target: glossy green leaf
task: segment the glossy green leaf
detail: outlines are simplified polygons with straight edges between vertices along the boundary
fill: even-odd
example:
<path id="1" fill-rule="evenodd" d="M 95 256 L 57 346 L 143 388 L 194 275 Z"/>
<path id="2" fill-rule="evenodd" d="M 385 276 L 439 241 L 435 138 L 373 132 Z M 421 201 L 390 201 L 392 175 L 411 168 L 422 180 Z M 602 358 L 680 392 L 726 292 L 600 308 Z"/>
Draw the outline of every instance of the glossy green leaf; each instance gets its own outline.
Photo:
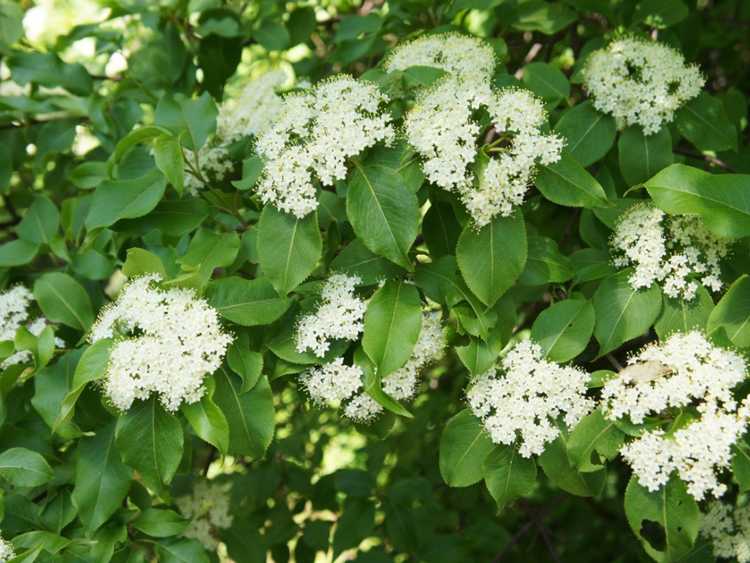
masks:
<path id="1" fill-rule="evenodd" d="M 608 205 L 606 193 L 597 180 L 570 155 L 564 151 L 561 158 L 555 163 L 541 167 L 535 183 L 540 192 L 549 200 L 560 205 L 575 207 L 584 207 L 588 208 L 606 206 Z"/>
<path id="2" fill-rule="evenodd" d="M 594 308 L 590 301 L 577 298 L 570 298 L 554 304 L 542 311 L 533 324 L 531 330 L 531 339 L 542 347 L 547 358 L 556 362 L 566 362 L 572 360 L 585 350 L 593 333 L 596 318 Z"/>
<path id="3" fill-rule="evenodd" d="M 672 140 L 668 127 L 662 127 L 658 132 L 651 135 L 645 135 L 639 126 L 631 126 L 623 131 L 618 142 L 618 154 L 621 173 L 630 187 L 643 183 L 659 171 L 672 164 L 674 157 L 672 150 Z"/>
<path id="4" fill-rule="evenodd" d="M 72 277 L 64 273 L 54 272 L 45 274 L 35 282 L 33 292 L 35 298 L 46 318 L 52 321 L 62 323 L 77 330 L 84 331 L 88 330 L 94 319 L 90 298 L 82 286 Z"/>
<path id="5" fill-rule="evenodd" d="M 585 101 L 574 106 L 564 112 L 555 126 L 555 130 L 566 138 L 565 151 L 583 166 L 587 167 L 603 158 L 613 146 L 617 132 L 615 120 L 609 115 L 601 113 L 595 110 L 591 101 Z"/>
<path id="6" fill-rule="evenodd" d="M 484 476 L 484 463 L 490 453 L 495 447 L 486 433 L 480 421 L 468 409 L 464 409 L 450 419 L 445 426 L 441 434 L 439 454 L 439 464 L 441 476 L 448 485 L 454 487 L 463 487 L 471 485 L 481 480 Z"/>

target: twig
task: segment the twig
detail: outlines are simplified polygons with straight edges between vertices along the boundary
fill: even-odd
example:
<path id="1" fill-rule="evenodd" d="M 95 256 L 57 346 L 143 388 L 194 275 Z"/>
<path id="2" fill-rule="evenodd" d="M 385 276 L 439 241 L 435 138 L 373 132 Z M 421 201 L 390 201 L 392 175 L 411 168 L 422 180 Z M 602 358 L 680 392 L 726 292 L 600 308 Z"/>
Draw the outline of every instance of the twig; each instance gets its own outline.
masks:
<path id="1" fill-rule="evenodd" d="M 690 157 L 704 160 L 727 171 L 732 172 L 737 172 L 732 166 L 717 158 L 713 156 L 688 150 L 688 149 L 677 148 L 673 150 L 675 153 Z"/>

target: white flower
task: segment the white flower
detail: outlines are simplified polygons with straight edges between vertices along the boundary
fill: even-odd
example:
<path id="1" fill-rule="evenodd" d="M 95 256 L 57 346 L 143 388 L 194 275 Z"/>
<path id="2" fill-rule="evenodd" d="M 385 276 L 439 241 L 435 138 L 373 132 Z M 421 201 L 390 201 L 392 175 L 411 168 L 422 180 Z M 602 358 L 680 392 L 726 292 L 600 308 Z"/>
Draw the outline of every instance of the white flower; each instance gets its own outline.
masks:
<path id="1" fill-rule="evenodd" d="M 704 515 L 700 534 L 712 542 L 713 552 L 716 557 L 728 559 L 734 558 L 740 563 L 746 563 L 750 561 L 750 506 L 735 507 L 719 501 L 712 501 L 708 506 L 708 513 Z"/>
<path id="2" fill-rule="evenodd" d="M 390 115 L 384 111 L 388 98 L 373 84 L 342 75 L 321 82 L 308 91 L 292 94 L 284 98 L 282 110 L 271 126 L 259 135 L 256 148 L 258 153 L 265 161 L 264 172 L 257 189 L 263 203 L 271 204 L 280 210 L 301 218 L 318 208 L 315 180 L 326 187 L 346 177 L 348 159 L 381 141 L 389 142 L 394 136 Z"/>
<path id="3" fill-rule="evenodd" d="M 602 390 L 602 400 L 605 416 L 613 420 L 628 416 L 633 423 L 641 424 L 646 416 L 659 414 L 669 408 L 680 408 L 695 404 L 716 404 L 726 411 L 734 412 L 737 406 L 732 394 L 733 388 L 746 378 L 746 363 L 738 353 L 712 345 L 698 330 L 686 333 L 675 333 L 662 343 L 649 345 L 629 359 L 627 367 L 619 373 L 618 377 L 608 380 Z"/>
<path id="4" fill-rule="evenodd" d="M 225 100 L 220 107 L 217 122 L 217 136 L 225 143 L 230 143 L 248 136 L 255 136 L 268 127 L 279 114 L 282 108 L 282 98 L 276 94 L 276 90 L 288 80 L 286 74 L 281 68 L 264 73 L 259 77 L 247 83 L 238 97 Z"/>
<path id="5" fill-rule="evenodd" d="M 302 385 L 305 389 L 314 403 L 319 406 L 331 404 L 337 405 L 342 401 L 351 397 L 363 386 L 363 373 L 361 368 L 356 365 L 349 366 L 343 363 L 343 358 L 339 357 L 331 362 L 318 367 L 314 367 L 305 372 L 300 376 Z"/>
<path id="6" fill-rule="evenodd" d="M 6 563 L 12 559 L 16 556 L 15 551 L 11 543 L 10 543 L 0 536 L 0 563 Z"/>
<path id="7" fill-rule="evenodd" d="M 664 342 L 647 346 L 629 360 L 627 367 L 614 378 L 606 382 L 602 391 L 603 412 L 608 419 L 615 420 L 628 416 L 633 423 L 640 424 L 649 416 L 668 414 L 670 409 L 681 409 L 687 413 L 694 409 L 698 414 L 696 419 L 678 428 L 671 436 L 660 429 L 650 430 L 626 444 L 620 452 L 643 486 L 653 491 L 663 486 L 674 471 L 685 482 L 689 493 L 699 501 L 708 493 L 721 497 L 726 487 L 718 481 L 718 473 L 730 464 L 732 446 L 745 431 L 747 424 L 747 405 L 739 409 L 732 393 L 734 387 L 746 378 L 746 363 L 739 354 L 713 345 L 698 331 L 687 333 L 675 333 Z"/>
<path id="8" fill-rule="evenodd" d="M 427 66 L 441 69 L 449 73 L 465 79 L 488 81 L 494 73 L 496 62 L 495 52 L 489 44 L 478 38 L 456 33 L 442 33 L 423 36 L 419 38 L 396 46 L 385 61 L 384 67 L 387 72 L 391 72 L 407 69 L 414 66 Z"/>
<path id="9" fill-rule="evenodd" d="M 410 357 L 406 364 L 394 372 L 385 376 L 382 382 L 382 387 L 385 393 L 397 400 L 408 400 L 413 398 L 416 392 L 419 372 L 428 364 L 439 359 L 442 355 L 445 347 L 445 339 L 442 326 L 440 312 L 424 312 L 420 334 Z"/>
<path id="10" fill-rule="evenodd" d="M 373 421 L 379 414 L 383 412 L 383 407 L 371 397 L 365 393 L 359 393 L 350 401 L 344 406 L 344 416 L 352 421 L 360 423 L 368 423 Z"/>
<path id="11" fill-rule="evenodd" d="M 330 347 L 330 341 L 337 339 L 353 341 L 357 339 L 363 328 L 363 319 L 366 308 L 365 302 L 354 294 L 355 288 L 362 281 L 357 277 L 344 274 L 334 274 L 329 277 L 322 289 L 320 304 L 314 313 L 303 316 L 299 321 L 296 332 L 296 347 L 299 354 L 311 349 L 319 357 L 324 357 Z"/>
<path id="12" fill-rule="evenodd" d="M 405 119 L 406 138 L 423 159 L 423 170 L 429 181 L 445 189 L 458 194 L 479 227 L 486 225 L 497 215 L 508 216 L 522 203 L 529 186 L 534 178 L 538 164 L 551 164 L 559 160 L 563 144 L 562 138 L 555 134 L 542 132 L 541 128 L 547 119 L 542 101 L 526 90 L 506 88 L 495 93 L 487 83 L 463 80 L 450 76 L 439 81 L 434 87 L 423 94 Z M 481 109 L 486 110 L 491 118 L 491 129 L 483 132 L 475 115 Z M 486 147 L 481 158 L 478 149 L 489 132 L 497 138 Z"/>
<path id="13" fill-rule="evenodd" d="M 185 537 L 196 539 L 208 549 L 215 550 L 219 543 L 214 536 L 214 529 L 226 529 L 232 525 L 233 517 L 230 511 L 230 499 L 229 492 L 231 488 L 231 483 L 222 484 L 205 481 L 197 481 L 193 488 L 192 495 L 177 497 L 175 502 L 182 515 L 189 519 L 189 525 L 183 533 Z"/>
<path id="14" fill-rule="evenodd" d="M 185 190 L 192 195 L 197 195 L 198 191 L 214 182 L 219 182 L 225 179 L 234 169 L 234 164 L 230 158 L 227 146 L 218 142 L 216 138 L 212 137 L 197 152 L 187 149 L 185 151 L 185 157 L 190 163 L 185 166 L 184 173 Z"/>
<path id="15" fill-rule="evenodd" d="M 28 309 L 34 298 L 31 292 L 25 287 L 21 285 L 17 285 L 10 289 L 0 293 L 0 341 L 13 341 L 15 337 L 16 332 L 28 318 Z"/>
<path id="16" fill-rule="evenodd" d="M 471 409 L 482 422 L 493 443 L 511 445 L 519 441 L 519 453 L 524 457 L 541 454 L 546 444 L 555 440 L 559 434 L 558 417 L 570 429 L 593 408 L 593 401 L 586 397 L 586 384 L 591 376 L 577 367 L 560 365 L 544 360 L 541 346 L 527 339 L 515 345 L 503 359 L 499 368 L 502 375 L 497 376 L 495 368 L 478 377 L 466 395 Z"/>
<path id="17" fill-rule="evenodd" d="M 664 212 L 650 204 L 636 204 L 621 215 L 610 242 L 612 249 L 614 265 L 619 268 L 633 266 L 634 270 L 628 281 L 635 290 L 648 287 L 655 283 L 660 283 L 664 294 L 674 298 L 693 299 L 700 285 L 718 292 L 722 287 L 720 262 L 730 251 L 730 241 L 719 238 L 706 229 L 698 216 L 667 216 Z"/>
<path id="18" fill-rule="evenodd" d="M 675 50 L 665 45 L 640 39 L 628 38 L 612 42 L 606 48 L 595 51 L 588 57 L 584 70 L 584 85 L 593 99 L 594 106 L 601 112 L 612 114 L 621 125 L 640 125 L 646 135 L 656 133 L 664 123 L 672 122 L 675 111 L 688 100 L 699 94 L 705 81 L 696 65 L 686 65 L 683 56 Z"/>
<path id="19" fill-rule="evenodd" d="M 670 437 L 660 430 L 649 431 L 622 447 L 620 453 L 625 461 L 631 466 L 640 484 L 651 491 L 655 491 L 667 483 L 671 474 L 676 471 L 682 481 L 686 483 L 688 492 L 697 500 L 701 500 L 709 493 L 718 498 L 726 491 L 726 486 L 717 479 L 720 471 L 729 467 L 732 459 L 732 447 L 747 428 L 747 420 L 736 413 L 726 412 L 709 405 L 695 421 L 679 429 Z"/>
<path id="20" fill-rule="evenodd" d="M 204 391 L 202 384 L 204 377 L 218 369 L 232 338 L 222 330 L 216 310 L 189 289 L 161 289 L 156 286 L 159 275 L 149 275 L 135 279 L 123 288 L 116 301 L 103 309 L 91 330 L 91 342 L 107 338 L 115 338 L 103 384 L 104 392 L 118 409 L 127 410 L 135 399 L 145 399 L 153 393 L 157 395 L 167 410 L 174 411 L 183 403 L 194 403 L 200 399 Z"/>
<path id="21" fill-rule="evenodd" d="M 24 286 L 18 285 L 0 294 L 0 341 L 14 341 L 17 330 L 29 320 L 29 308 L 34 300 L 32 293 Z M 27 350 L 23 350 L 14 353 L 0 362 L 0 370 L 4 370 L 11 366 L 30 361 L 32 354 Z M 25 325 L 28 331 L 35 336 L 39 336 L 47 326 L 47 321 L 42 316 Z M 55 346 L 62 349 L 66 343 L 56 336 Z"/>

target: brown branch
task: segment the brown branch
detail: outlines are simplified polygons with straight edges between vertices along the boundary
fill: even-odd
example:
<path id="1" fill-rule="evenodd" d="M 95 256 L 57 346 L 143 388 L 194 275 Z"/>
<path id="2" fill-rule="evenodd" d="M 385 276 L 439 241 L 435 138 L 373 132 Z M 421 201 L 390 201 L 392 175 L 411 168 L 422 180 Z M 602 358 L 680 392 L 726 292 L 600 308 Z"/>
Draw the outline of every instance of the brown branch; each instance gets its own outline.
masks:
<path id="1" fill-rule="evenodd" d="M 689 150 L 690 149 L 675 148 L 674 152 L 678 154 L 698 159 L 702 159 L 711 164 L 730 172 L 737 172 L 732 166 L 721 160 L 713 156 Z"/>

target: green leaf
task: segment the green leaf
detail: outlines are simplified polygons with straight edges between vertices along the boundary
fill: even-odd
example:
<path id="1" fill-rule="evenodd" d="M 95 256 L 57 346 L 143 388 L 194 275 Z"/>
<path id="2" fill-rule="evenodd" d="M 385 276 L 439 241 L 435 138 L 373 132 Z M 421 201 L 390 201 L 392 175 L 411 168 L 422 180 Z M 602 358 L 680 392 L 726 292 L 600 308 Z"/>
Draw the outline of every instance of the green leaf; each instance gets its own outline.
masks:
<path id="1" fill-rule="evenodd" d="M 560 160 L 552 164 L 540 167 L 540 171 L 536 179 L 535 184 L 544 197 L 554 203 L 565 206 L 591 208 L 595 207 L 608 206 L 607 196 L 599 182 L 590 174 L 571 156 L 563 150 Z"/>
<path id="2" fill-rule="evenodd" d="M 209 213 L 209 206 L 204 200 L 196 198 L 185 198 L 180 200 L 161 201 L 148 215 L 136 219 L 119 221 L 116 227 L 117 231 L 132 233 L 138 235 L 142 235 L 154 230 L 160 231 L 164 236 L 179 237 L 192 231 L 196 228 L 205 220 Z"/>
<path id="3" fill-rule="evenodd" d="M 364 285 L 375 284 L 381 280 L 394 278 L 404 273 L 404 270 L 388 260 L 371 252 L 359 239 L 354 239 L 334 258 L 330 265 L 331 271 L 345 273 L 352 276 L 358 276 Z"/>
<path id="4" fill-rule="evenodd" d="M 55 363 L 39 370 L 34 377 L 34 384 L 35 392 L 31 402 L 33 407 L 51 429 L 55 427 L 55 422 L 61 411 L 62 403 L 72 383 L 73 375 L 77 364 L 81 356 L 82 350 L 78 349 L 65 354 Z M 70 425 L 63 425 L 56 430 L 58 434 L 65 438 L 72 438 L 77 434 L 76 427 Z"/>
<path id="5" fill-rule="evenodd" d="M 617 348 L 624 343 L 646 333 L 659 316 L 662 306 L 662 298 L 659 287 L 655 285 L 647 289 L 635 290 L 630 286 L 629 279 L 631 272 L 626 270 L 604 280 L 598 288 L 593 297 L 593 303 L 596 314 L 596 322 L 594 334 L 600 346 L 599 351 L 599 357 Z"/>
<path id="6" fill-rule="evenodd" d="M 0 46 L 10 46 L 18 41 L 22 37 L 24 32 L 23 23 L 24 12 L 20 4 L 10 1 L 0 2 Z"/>
<path id="7" fill-rule="evenodd" d="M 614 144 L 617 130 L 615 120 L 609 115 L 600 113 L 595 110 L 591 101 L 585 101 L 574 106 L 564 112 L 555 126 L 555 130 L 564 136 L 567 142 L 565 148 L 568 154 L 585 167 L 589 166 L 603 158 Z"/>
<path id="8" fill-rule="evenodd" d="M 229 368 L 242 378 L 242 387 L 241 392 L 245 392 L 254 387 L 261 375 L 263 367 L 263 357 L 261 353 L 249 349 L 247 342 L 237 339 L 230 347 L 227 353 L 227 361 Z"/>
<path id="9" fill-rule="evenodd" d="M 87 384 L 104 377 L 113 343 L 111 339 L 101 339 L 84 350 L 75 368 L 70 389 L 62 401 L 59 413 L 53 427 L 53 432 L 71 420 L 76 403 Z"/>
<path id="10" fill-rule="evenodd" d="M 237 277 L 227 277 L 213 282 L 208 285 L 206 297 L 210 305 L 218 310 L 223 317 L 237 324 L 244 326 L 260 326 L 269 324 L 280 318 L 289 307 L 290 303 L 288 299 L 279 297 L 269 281 L 264 278 L 249 280 Z"/>
<path id="11" fill-rule="evenodd" d="M 180 195 L 184 192 L 184 165 L 182 149 L 178 139 L 172 136 L 162 135 L 153 140 L 153 152 L 155 164 Z"/>
<path id="12" fill-rule="evenodd" d="M 72 277 L 63 273 L 53 272 L 42 275 L 35 283 L 33 290 L 34 296 L 46 318 L 54 322 L 58 322 L 77 330 L 84 331 L 88 330 L 94 319 L 91 302 L 88 295 L 82 286 Z"/>
<path id="13" fill-rule="evenodd" d="M 373 532 L 375 525 L 375 506 L 371 500 L 365 499 L 352 498 L 345 501 L 340 517 L 335 528 L 333 538 L 333 544 L 334 560 L 345 550 L 356 547 Z"/>
<path id="14" fill-rule="evenodd" d="M 638 483 L 637 478 L 633 475 L 625 491 L 624 504 L 626 516 L 631 529 L 641 541 L 646 552 L 655 560 L 661 562 L 669 562 L 678 561 L 690 551 L 697 537 L 701 520 L 701 514 L 695 501 L 687 492 L 684 484 L 675 476 L 657 492 L 651 492 Z M 644 535 L 644 527 L 645 523 L 657 524 L 662 529 L 663 545 L 654 546 Z"/>
<path id="15" fill-rule="evenodd" d="M 18 447 L 14 447 L 5 450 L 0 455 L 0 477 L 8 481 L 15 486 L 20 487 L 33 487 L 40 486 L 50 481 L 53 476 L 53 470 L 44 458 L 38 453 L 25 448 Z"/>
<path id="16" fill-rule="evenodd" d="M 188 149 L 196 150 L 203 146 L 210 134 L 215 131 L 218 112 L 216 106 L 208 92 L 204 92 L 198 99 L 191 99 L 181 94 L 165 94 L 159 101 L 156 108 L 155 119 L 156 125 L 166 128 L 173 132 Z"/>
<path id="17" fill-rule="evenodd" d="M 470 289 L 486 306 L 492 306 L 515 282 L 524 270 L 527 258 L 527 245 L 525 224 L 521 211 L 516 211 L 512 217 L 497 217 L 490 223 L 477 231 L 474 225 L 468 223 L 459 238 L 456 253 L 456 259 L 463 278 Z"/>
<path id="18" fill-rule="evenodd" d="M 257 156 L 251 156 L 243 161 L 243 170 L 241 180 L 233 181 L 231 182 L 238 190 L 245 191 L 254 187 L 263 172 L 264 166 L 263 160 Z"/>
<path id="19" fill-rule="evenodd" d="M 409 270 L 413 269 L 408 254 L 410 248 L 418 234 L 419 212 L 416 194 L 405 188 L 403 179 L 398 170 L 377 162 L 361 162 L 354 160 L 354 167 L 349 176 L 346 209 L 348 218 L 357 237 L 373 252 Z"/>
<path id="20" fill-rule="evenodd" d="M 36 256 L 39 250 L 39 245 L 23 240 L 18 239 L 0 245 L 0 267 L 12 267 L 24 265 L 30 263 Z"/>
<path id="21" fill-rule="evenodd" d="M 126 259 L 122 269 L 123 273 L 129 278 L 135 278 L 144 275 L 154 273 L 160 275 L 164 280 L 167 276 L 166 271 L 162 261 L 158 256 L 141 248 L 129 248 L 126 255 Z"/>
<path id="22" fill-rule="evenodd" d="M 205 229 L 199 229 L 193 237 L 186 253 L 176 261 L 184 271 L 195 273 L 195 284 L 190 284 L 202 288 L 209 281 L 215 269 L 231 265 L 236 258 L 240 248 L 240 240 L 237 233 L 218 233 Z"/>
<path id="23" fill-rule="evenodd" d="M 364 320 L 364 333 L 362 339 L 362 345 L 369 358 L 376 365 L 378 377 L 382 378 L 403 366 L 409 358 L 420 333 L 422 318 L 420 296 L 415 287 L 402 281 L 389 281 L 373 295 L 368 304 Z"/>
<path id="24" fill-rule="evenodd" d="M 658 207 L 670 214 L 697 214 L 702 218 L 706 226 L 717 235 L 732 238 L 739 238 L 750 236 L 750 199 L 746 196 L 750 189 L 750 175 L 736 174 L 711 174 L 702 170 L 679 164 L 673 164 L 645 182 L 645 186 Z"/>
<path id="25" fill-rule="evenodd" d="M 672 164 L 674 157 L 672 150 L 672 141 L 668 127 L 663 127 L 656 133 L 648 136 L 643 134 L 642 129 L 638 126 L 631 126 L 623 131 L 618 142 L 618 154 L 621 174 L 629 186 L 639 185 L 647 180 L 659 171 Z"/>
<path id="26" fill-rule="evenodd" d="M 533 492 L 536 485 L 537 467 L 533 458 L 524 458 L 513 447 L 505 446 L 496 446 L 484 461 L 484 478 L 487 488 L 497 505 L 498 511 L 502 511 L 506 506 L 518 498 L 525 496 Z"/>
<path id="27" fill-rule="evenodd" d="M 280 295 L 285 296 L 307 278 L 315 268 L 321 256 L 322 242 L 318 224 L 317 213 L 313 212 L 302 219 L 281 212 L 270 206 L 266 206 L 262 211 L 258 225 L 257 249 L 261 268 L 265 276 L 269 279 Z"/>
<path id="28" fill-rule="evenodd" d="M 743 274 L 732 284 L 713 309 L 708 317 L 706 330 L 710 334 L 722 328 L 731 341 L 738 347 L 743 348 L 750 347 L 750 276 Z"/>
<path id="29" fill-rule="evenodd" d="M 224 414 L 229 425 L 229 445 L 228 452 L 232 455 L 245 455 L 255 458 L 261 458 L 270 444 L 274 433 L 274 417 L 273 396 L 267 377 L 262 377 L 253 389 L 245 393 L 241 393 L 241 378 L 221 367 L 215 374 L 216 382 L 216 390 L 214 394 L 214 400 Z"/>
<path id="30" fill-rule="evenodd" d="M 56 55 L 52 53 L 42 53 L 14 51 L 12 55 L 6 59 L 6 64 L 10 69 L 13 80 L 19 84 L 24 85 L 30 82 L 50 88 L 61 87 L 76 95 L 85 96 L 90 95 L 93 81 L 83 65 L 79 64 L 66 64 Z"/>
<path id="31" fill-rule="evenodd" d="M 567 446 L 570 457 L 576 467 L 583 472 L 592 472 L 602 469 L 604 460 L 612 460 L 617 454 L 625 441 L 625 434 L 617 427 L 616 422 L 605 419 L 600 410 L 597 409 L 582 419 L 569 435 Z"/>
<path id="32" fill-rule="evenodd" d="M 179 420 L 174 414 L 166 412 L 155 396 L 142 401 L 136 401 L 127 412 L 121 415 L 117 422 L 116 435 L 116 442 L 124 463 L 137 470 L 146 485 L 154 491 L 161 491 L 163 486 L 170 483 L 179 465 L 183 451 L 183 430 Z"/>
<path id="33" fill-rule="evenodd" d="M 78 510 L 79 517 L 89 533 L 95 531 L 103 524 L 121 507 L 130 487 L 131 470 L 122 463 L 115 442 L 114 422 L 98 429 L 95 436 L 82 439 L 78 442 L 74 484 L 72 499 Z"/>
<path id="34" fill-rule="evenodd" d="M 700 286 L 695 298 L 690 301 L 665 297 L 662 312 L 654 327 L 659 338 L 663 340 L 674 332 L 688 332 L 695 329 L 702 330 L 706 329 L 714 304 L 710 294 L 706 288 Z"/>
<path id="35" fill-rule="evenodd" d="M 570 84 L 567 78 L 558 67 L 547 63 L 535 62 L 526 65 L 523 69 L 522 82 L 531 90 L 547 102 L 554 105 L 567 98 L 570 94 Z"/>
<path id="36" fill-rule="evenodd" d="M 572 278 L 574 274 L 570 260 L 560 252 L 557 242 L 552 239 L 531 234 L 528 238 L 528 256 L 525 268 L 519 280 L 520 285 L 536 286 L 551 283 L 559 283 L 564 282 Z"/>
<path id="37" fill-rule="evenodd" d="M 577 298 L 570 298 L 554 304 L 542 311 L 533 324 L 531 330 L 531 339 L 540 345 L 544 351 L 547 358 L 556 362 L 566 362 L 573 359 L 585 350 L 593 333 L 595 322 L 595 310 L 590 301 Z"/>
<path id="38" fill-rule="evenodd" d="M 733 453 L 731 466 L 733 479 L 738 485 L 741 493 L 743 493 L 750 489 L 750 447 L 745 439 L 741 439 L 732 447 Z"/>
<path id="39" fill-rule="evenodd" d="M 464 409 L 450 419 L 445 426 L 441 435 L 439 451 L 439 468 L 444 481 L 451 487 L 464 487 L 479 482 L 484 476 L 484 463 L 490 453 L 495 447 L 484 430 L 480 420 L 473 415 L 469 409 Z"/>
<path id="40" fill-rule="evenodd" d="M 461 227 L 450 204 L 440 201 L 431 201 L 429 209 L 425 215 L 423 220 L 422 231 L 425 242 L 430 251 L 430 255 L 435 258 L 445 255 L 455 255 L 457 243 L 461 232 Z"/>
<path id="41" fill-rule="evenodd" d="M 17 231 L 20 239 L 36 244 L 45 244 L 49 246 L 51 240 L 57 232 L 60 222 L 60 216 L 56 206 L 50 199 L 44 196 L 37 196 L 26 212 L 23 219 L 19 225 Z"/>
<path id="42" fill-rule="evenodd" d="M 588 473 L 580 473 L 571 458 L 567 446 L 567 435 L 561 428 L 561 434 L 552 442 L 546 445 L 544 452 L 538 458 L 539 465 L 553 485 L 573 495 L 585 497 L 593 496 L 603 489 L 606 474 L 605 470 Z"/>
<path id="43" fill-rule="evenodd" d="M 695 98 L 689 101 L 676 112 L 676 124 L 680 133 L 697 148 L 702 151 L 714 151 L 737 150 L 737 130 L 727 115 L 723 104 L 720 99 L 705 92 L 703 92 Z"/>
<path id="44" fill-rule="evenodd" d="M 134 519 L 131 525 L 136 529 L 151 537 L 163 538 L 182 534 L 188 525 L 187 521 L 173 510 L 165 509 L 147 508 Z"/>
<path id="45" fill-rule="evenodd" d="M 410 418 L 414 416 L 399 402 L 383 391 L 382 386 L 382 379 L 374 365 L 369 359 L 362 348 L 357 348 L 354 355 L 354 361 L 363 371 L 364 375 L 363 382 L 365 392 L 377 402 L 386 409 L 399 416 Z"/>
<path id="46" fill-rule="evenodd" d="M 210 563 L 210 560 L 203 546 L 197 540 L 189 539 L 177 539 L 156 544 L 156 548 L 159 555 L 158 563 Z"/>
<path id="47" fill-rule="evenodd" d="M 230 430 L 226 417 L 213 399 L 215 388 L 215 380 L 211 377 L 207 377 L 204 384 L 206 390 L 200 401 L 182 406 L 181 410 L 196 434 L 203 440 L 213 445 L 224 455 L 228 454 Z"/>
<path id="48" fill-rule="evenodd" d="M 636 6 L 635 15 L 635 21 L 644 23 L 650 27 L 660 29 L 664 29 L 682 21 L 689 15 L 689 10 L 682 0 L 643 0 Z"/>
<path id="49" fill-rule="evenodd" d="M 96 189 L 86 221 L 86 229 L 91 230 L 98 228 L 111 226 L 121 219 L 129 219 L 141 217 L 152 211 L 163 197 L 166 186 L 165 176 L 155 169 L 139 178 L 123 180 L 111 180 L 103 182 Z"/>

